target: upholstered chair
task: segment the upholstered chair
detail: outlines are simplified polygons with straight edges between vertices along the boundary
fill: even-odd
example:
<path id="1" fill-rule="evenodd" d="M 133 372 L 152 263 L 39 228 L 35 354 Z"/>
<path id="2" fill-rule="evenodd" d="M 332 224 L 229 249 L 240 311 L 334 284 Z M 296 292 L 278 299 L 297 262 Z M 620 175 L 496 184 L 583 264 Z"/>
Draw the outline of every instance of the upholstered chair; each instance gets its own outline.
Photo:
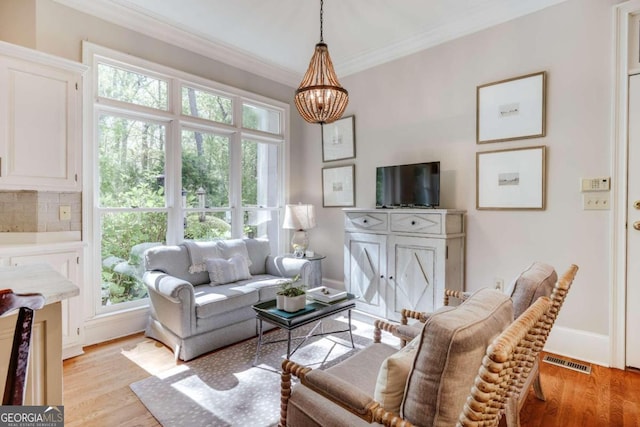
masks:
<path id="1" fill-rule="evenodd" d="M 554 287 L 550 297 L 552 305 L 545 316 L 545 321 L 542 327 L 542 334 L 541 339 L 537 344 L 541 351 L 544 346 L 567 295 L 578 271 L 578 265 L 572 264 L 559 279 Z M 539 367 L 540 359 L 536 358 L 531 368 L 531 372 L 528 376 L 523 384 L 519 395 L 514 397 L 511 402 L 507 412 L 506 423 L 508 427 L 520 427 L 519 413 L 526 400 L 528 391 L 532 384 L 535 395 L 538 399 L 544 401 L 546 400 L 543 391 L 540 376 Z"/>
<path id="2" fill-rule="evenodd" d="M 417 339 L 402 349 L 382 343 L 372 344 L 341 363 L 326 370 L 312 370 L 289 361 L 283 362 L 281 425 L 296 426 L 358 426 L 390 417 L 401 418 L 416 425 L 441 426 L 455 425 L 470 390 L 487 347 L 513 320 L 513 305 L 509 297 L 496 290 L 484 289 L 475 293 L 458 307 L 444 307 L 430 316 Z M 302 384 L 291 389 L 291 374 L 298 376 Z"/>
<path id="3" fill-rule="evenodd" d="M 537 356 L 535 342 L 540 340 L 543 329 L 540 325 L 551 304 L 547 297 L 539 298 L 516 322 L 510 321 L 513 311 L 512 303 L 506 295 L 494 290 L 485 289 L 475 293 L 458 307 L 444 307 L 429 317 L 417 340 L 398 351 L 382 343 L 375 343 L 341 363 L 325 371 L 313 370 L 285 359 L 282 365 L 280 426 L 355 426 L 371 424 L 390 426 L 495 426 L 507 409 L 510 393 L 515 392 L 530 371 L 520 365 L 532 362 Z M 291 380 L 292 374 L 300 379 L 300 383 L 292 387 Z M 401 380 L 403 369 L 407 371 L 405 380 Z M 488 388 L 482 385 L 480 381 L 488 381 Z"/>

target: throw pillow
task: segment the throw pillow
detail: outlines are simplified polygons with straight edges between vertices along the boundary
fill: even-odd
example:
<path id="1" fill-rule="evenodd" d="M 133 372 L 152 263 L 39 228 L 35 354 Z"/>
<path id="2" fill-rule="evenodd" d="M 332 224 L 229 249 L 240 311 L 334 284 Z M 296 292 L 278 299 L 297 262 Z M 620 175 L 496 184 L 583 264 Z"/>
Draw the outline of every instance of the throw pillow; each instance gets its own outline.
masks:
<path id="1" fill-rule="evenodd" d="M 419 335 L 402 348 L 402 349 L 385 359 L 380 368 L 377 379 L 374 394 L 374 399 L 380 403 L 385 410 L 396 413 L 399 413 L 404 394 L 406 382 L 413 364 L 421 335 Z"/>
<path id="2" fill-rule="evenodd" d="M 234 255 L 227 260 L 219 258 L 214 258 L 206 259 L 207 271 L 208 271 L 212 286 L 236 282 L 237 281 L 251 278 L 247 261 L 242 255 Z"/>

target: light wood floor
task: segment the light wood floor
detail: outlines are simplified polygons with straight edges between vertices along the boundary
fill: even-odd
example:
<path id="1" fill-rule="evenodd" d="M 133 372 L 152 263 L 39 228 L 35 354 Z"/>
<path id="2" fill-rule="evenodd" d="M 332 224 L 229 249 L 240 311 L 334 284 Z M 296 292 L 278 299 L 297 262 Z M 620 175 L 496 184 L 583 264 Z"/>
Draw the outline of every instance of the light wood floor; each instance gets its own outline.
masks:
<path id="1" fill-rule="evenodd" d="M 85 348 L 85 355 L 64 361 L 64 382 L 65 426 L 160 426 L 131 390 L 128 385 L 175 365 L 171 350 L 139 334 L 125 338 Z M 640 427 L 640 373 L 593 366 L 592 373 L 588 375 L 548 364 L 541 363 L 542 382 L 548 401 L 541 402 L 530 392 L 521 414 L 522 427 Z"/>

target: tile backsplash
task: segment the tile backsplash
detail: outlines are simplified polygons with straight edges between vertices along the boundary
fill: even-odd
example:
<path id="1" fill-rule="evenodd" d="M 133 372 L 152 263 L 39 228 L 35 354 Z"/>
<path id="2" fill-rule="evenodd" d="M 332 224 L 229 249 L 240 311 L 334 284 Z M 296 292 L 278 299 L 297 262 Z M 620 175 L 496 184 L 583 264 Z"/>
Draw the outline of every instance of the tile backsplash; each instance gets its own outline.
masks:
<path id="1" fill-rule="evenodd" d="M 24 191 L 0 191 L 0 232 L 46 232 L 81 231 L 81 192 L 60 192 Z M 60 216 L 60 207 L 70 207 L 70 219 L 63 220 Z"/>

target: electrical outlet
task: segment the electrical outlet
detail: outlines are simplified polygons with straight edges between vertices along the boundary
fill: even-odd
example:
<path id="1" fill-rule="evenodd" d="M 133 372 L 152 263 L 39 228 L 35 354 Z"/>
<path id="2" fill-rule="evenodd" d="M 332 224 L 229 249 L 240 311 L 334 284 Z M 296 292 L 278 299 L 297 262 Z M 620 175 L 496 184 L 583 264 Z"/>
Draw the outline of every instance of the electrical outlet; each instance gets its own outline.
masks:
<path id="1" fill-rule="evenodd" d="M 494 285 L 495 289 L 502 291 L 504 290 L 504 280 L 501 278 L 495 278 L 494 281 Z"/>
<path id="2" fill-rule="evenodd" d="M 71 220 L 71 206 L 67 205 L 61 205 L 59 208 L 59 217 L 60 221 L 67 221 Z"/>

